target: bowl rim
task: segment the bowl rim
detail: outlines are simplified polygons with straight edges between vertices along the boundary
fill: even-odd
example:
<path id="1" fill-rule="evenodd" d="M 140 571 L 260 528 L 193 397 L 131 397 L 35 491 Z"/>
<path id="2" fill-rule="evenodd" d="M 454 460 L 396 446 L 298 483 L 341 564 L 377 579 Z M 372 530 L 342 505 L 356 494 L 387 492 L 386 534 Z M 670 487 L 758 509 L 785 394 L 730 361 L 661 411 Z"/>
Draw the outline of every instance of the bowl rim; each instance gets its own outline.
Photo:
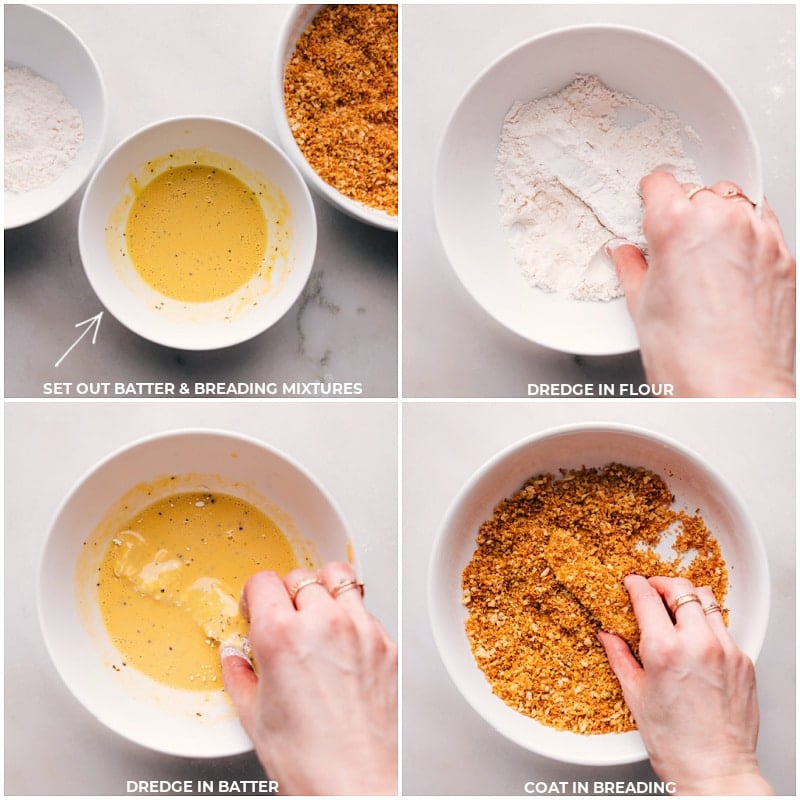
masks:
<path id="1" fill-rule="evenodd" d="M 112 308 L 117 309 L 118 304 L 113 301 L 109 304 L 107 296 L 98 292 L 94 278 L 95 267 L 89 267 L 84 256 L 84 240 L 88 236 L 87 203 L 92 196 L 95 185 L 101 180 L 107 165 L 136 139 L 162 127 L 196 123 L 209 123 L 223 127 L 231 127 L 254 137 L 275 154 L 288 169 L 308 207 L 309 230 L 303 236 L 309 243 L 308 265 L 303 267 L 306 283 L 313 269 L 318 239 L 318 228 L 315 209 L 308 188 L 296 166 L 276 143 L 258 130 L 242 122 L 218 115 L 188 114 L 162 118 L 140 127 L 123 138 L 102 159 L 88 182 L 80 205 L 77 230 L 79 251 L 85 275 L 94 293 L 102 304 L 117 321 L 133 333 L 160 346 L 187 351 L 197 351 L 210 352 L 236 346 L 262 335 L 281 320 L 291 309 L 303 290 L 302 286 L 284 311 L 265 325 L 259 324 L 256 329 L 236 336 L 230 336 L 220 343 L 211 345 L 183 341 L 179 343 L 168 341 L 169 337 L 154 335 L 146 326 L 132 321 L 123 312 L 124 322 Z"/>
<path id="2" fill-rule="evenodd" d="M 6 222 L 4 213 L 4 230 L 11 230 L 28 225 L 43 219 L 59 209 L 77 195 L 92 177 L 99 163 L 107 141 L 109 122 L 108 95 L 103 75 L 93 54 L 81 37 L 65 22 L 51 12 L 39 6 L 27 4 L 4 4 L 4 16 L 9 7 L 16 10 L 11 13 L 28 13 L 34 16 L 38 14 L 42 18 L 46 18 L 49 23 L 59 27 L 72 38 L 87 58 L 96 78 L 99 90 L 100 110 L 100 121 L 95 149 L 85 168 L 82 178 L 74 189 L 60 199 L 55 199 L 42 206 L 42 209 Z"/>
<path id="3" fill-rule="evenodd" d="M 273 90 L 271 94 L 272 114 L 280 142 L 287 154 L 301 172 L 305 180 L 319 196 L 343 213 L 368 225 L 384 230 L 398 232 L 399 228 L 399 215 L 391 215 L 348 197 L 323 180 L 312 167 L 299 147 L 292 133 L 287 120 L 284 97 L 284 78 L 286 65 L 296 46 L 296 39 L 292 35 L 297 19 L 313 11 L 311 19 L 328 4 L 294 4 L 288 11 L 280 30 L 273 59 Z"/>
<path id="4" fill-rule="evenodd" d="M 748 543 L 756 556 L 754 566 L 763 585 L 770 586 L 769 562 L 762 536 L 747 508 L 726 478 L 712 465 L 695 451 L 673 438 L 639 425 L 601 421 L 590 421 L 551 426 L 518 439 L 494 454 L 473 472 L 459 490 L 449 505 L 436 532 L 428 562 L 426 594 L 429 623 L 438 654 L 452 683 L 460 695 L 482 720 L 506 739 L 523 748 L 559 762 L 596 766 L 620 765 L 645 760 L 649 758 L 642 742 L 639 752 L 630 753 L 626 758 L 582 758 L 565 753 L 557 754 L 546 748 L 537 749 L 498 727 L 482 713 L 469 693 L 463 689 L 454 665 L 457 660 L 445 646 L 445 632 L 449 627 L 437 602 L 441 564 L 445 559 L 445 543 L 452 538 L 451 529 L 461 507 L 484 478 L 514 454 L 546 440 L 585 433 L 607 433 L 645 439 L 676 452 L 709 473 L 713 483 L 718 486 L 731 502 L 749 534 Z M 756 629 L 757 633 L 746 653 L 755 664 L 765 639 L 769 618 L 771 599 L 768 591 L 760 600 L 761 618 Z M 498 497 L 495 504 L 503 498 Z"/>
<path id="5" fill-rule="evenodd" d="M 505 329 L 526 341 L 553 351 L 590 356 L 625 355 L 639 350 L 638 339 L 622 348 L 594 348 L 590 346 L 567 350 L 560 349 L 551 339 L 546 340 L 534 337 L 531 333 L 495 315 L 462 276 L 461 270 L 451 257 L 442 222 L 443 205 L 440 175 L 446 143 L 451 134 L 455 119 L 468 97 L 483 80 L 504 61 L 524 49 L 544 40 L 572 34 L 585 34 L 593 31 L 619 33 L 647 40 L 670 50 L 691 62 L 718 86 L 732 106 L 742 124 L 745 136 L 753 152 L 755 169 L 755 181 L 758 186 L 757 211 L 760 215 L 763 203 L 764 174 L 761 150 L 750 120 L 736 94 L 712 67 L 691 51 L 671 38 L 637 26 L 611 23 L 581 23 L 556 27 L 521 40 L 495 57 L 474 76 L 462 91 L 453 105 L 439 136 L 434 159 L 432 196 L 434 221 L 440 241 L 450 268 L 463 288 L 484 313 Z"/>
<path id="6" fill-rule="evenodd" d="M 175 756 L 207 759 L 233 756 L 252 751 L 253 744 L 246 744 L 248 737 L 244 736 L 239 747 L 222 748 L 216 753 L 197 753 L 191 749 L 191 739 L 185 743 L 177 742 L 170 748 L 154 745 L 112 726 L 105 717 L 99 716 L 85 704 L 74 688 L 64 677 L 51 642 L 43 593 L 43 573 L 46 559 L 55 528 L 66 509 L 82 486 L 106 468 L 108 464 L 134 450 L 162 441 L 173 439 L 182 439 L 189 441 L 198 435 L 238 442 L 266 451 L 282 460 L 314 486 L 338 519 L 349 542 L 353 556 L 352 566 L 361 581 L 363 577 L 358 558 L 358 547 L 349 524 L 338 503 L 315 475 L 298 461 L 284 451 L 254 436 L 227 429 L 210 427 L 186 427 L 167 430 L 144 435 L 117 447 L 81 473 L 68 490 L 52 515 L 36 561 L 36 616 L 44 645 L 52 668 L 57 674 L 62 684 L 81 707 L 108 731 L 149 750 Z"/>

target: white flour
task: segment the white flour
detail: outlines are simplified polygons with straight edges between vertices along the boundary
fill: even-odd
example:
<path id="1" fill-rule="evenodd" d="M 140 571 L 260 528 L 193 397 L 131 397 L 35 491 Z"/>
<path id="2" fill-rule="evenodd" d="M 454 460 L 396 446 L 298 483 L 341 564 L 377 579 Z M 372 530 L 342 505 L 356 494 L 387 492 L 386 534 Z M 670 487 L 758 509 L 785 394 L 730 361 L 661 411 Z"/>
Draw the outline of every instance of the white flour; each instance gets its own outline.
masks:
<path id="1" fill-rule="evenodd" d="M 5 131 L 4 186 L 7 191 L 22 193 L 51 183 L 58 178 L 75 158 L 84 138 L 82 121 L 78 112 L 66 99 L 58 87 L 25 67 L 5 65 L 4 73 L 5 83 L 4 103 Z"/>
<path id="2" fill-rule="evenodd" d="M 501 191 L 500 212 L 516 263 L 530 284 L 546 291 L 562 291 L 577 299 L 607 301 L 623 294 L 613 267 L 601 248 L 610 238 L 624 238 L 644 247 L 645 242 L 641 227 L 643 208 L 637 185 L 642 177 L 656 169 L 672 172 L 680 182 L 701 183 L 694 164 L 684 153 L 683 138 L 697 135 L 676 116 L 605 86 L 596 76 L 580 75 L 561 92 L 527 103 L 515 103 L 506 116 L 498 152 L 497 173 Z"/>

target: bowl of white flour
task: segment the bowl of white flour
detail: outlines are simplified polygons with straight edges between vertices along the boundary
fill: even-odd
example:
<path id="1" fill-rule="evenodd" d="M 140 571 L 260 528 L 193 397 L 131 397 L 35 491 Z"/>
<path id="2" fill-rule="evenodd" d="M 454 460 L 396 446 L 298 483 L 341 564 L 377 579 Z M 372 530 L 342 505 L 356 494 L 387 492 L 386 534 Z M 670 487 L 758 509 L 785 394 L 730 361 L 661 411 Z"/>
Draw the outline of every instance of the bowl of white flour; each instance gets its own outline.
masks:
<path id="1" fill-rule="evenodd" d="M 614 268 L 603 248 L 608 240 L 622 238 L 647 248 L 641 227 L 643 208 L 637 185 L 643 176 L 657 169 L 671 171 L 680 181 L 708 184 L 724 179 L 737 183 L 754 202 L 762 199 L 761 161 L 753 132 L 735 96 L 705 64 L 675 43 L 641 30 L 608 24 L 562 28 L 522 43 L 488 66 L 463 95 L 450 119 L 439 147 L 434 183 L 434 205 L 438 230 L 450 263 L 467 291 L 499 323 L 530 341 L 560 351 L 584 355 L 613 355 L 637 350 L 638 342 Z"/>
<path id="2" fill-rule="evenodd" d="M 74 32 L 54 16 L 37 8 L 23 5 L 5 5 L 4 10 L 4 228 L 19 227 L 43 218 L 67 202 L 82 186 L 98 161 L 105 136 L 106 118 L 105 92 L 99 70 L 90 52 Z"/>

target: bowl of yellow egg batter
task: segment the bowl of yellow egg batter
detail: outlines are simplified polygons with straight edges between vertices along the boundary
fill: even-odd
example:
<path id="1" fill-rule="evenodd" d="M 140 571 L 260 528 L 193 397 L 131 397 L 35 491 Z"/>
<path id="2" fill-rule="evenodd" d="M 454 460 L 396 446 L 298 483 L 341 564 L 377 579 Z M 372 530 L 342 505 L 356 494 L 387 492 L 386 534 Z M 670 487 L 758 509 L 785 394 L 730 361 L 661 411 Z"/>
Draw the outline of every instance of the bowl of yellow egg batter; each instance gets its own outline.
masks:
<path id="1" fill-rule="evenodd" d="M 296 301 L 309 277 L 316 251 L 316 219 L 310 194 L 299 173 L 278 147 L 253 129 L 216 117 L 176 117 L 150 125 L 121 142 L 103 161 L 87 187 L 79 216 L 79 247 L 89 283 L 109 312 L 132 331 L 159 344 L 185 350 L 210 350 L 234 345 L 260 334 L 281 319 Z"/>
<path id="2" fill-rule="evenodd" d="M 237 608 L 241 590 L 249 575 L 266 568 L 284 574 L 298 566 L 315 568 L 330 560 L 355 561 L 347 526 L 333 499 L 307 471 L 288 456 L 255 439 L 217 430 L 180 430 L 142 439 L 111 454 L 79 481 L 57 511 L 42 554 L 38 590 L 39 617 L 48 652 L 66 685 L 91 714 L 117 734 L 153 750 L 186 757 L 219 757 L 249 751 L 252 747 L 222 686 L 219 649 L 222 644 L 246 648 L 247 627 Z"/>

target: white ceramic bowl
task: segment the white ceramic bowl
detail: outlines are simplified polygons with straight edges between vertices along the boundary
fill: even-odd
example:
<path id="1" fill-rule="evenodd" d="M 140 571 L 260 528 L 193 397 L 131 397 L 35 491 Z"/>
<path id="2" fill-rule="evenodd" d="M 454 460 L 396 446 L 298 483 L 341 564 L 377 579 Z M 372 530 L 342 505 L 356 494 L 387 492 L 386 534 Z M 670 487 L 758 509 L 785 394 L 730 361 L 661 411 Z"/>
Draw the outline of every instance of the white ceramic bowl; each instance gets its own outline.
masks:
<path id="1" fill-rule="evenodd" d="M 474 552 L 479 524 L 490 518 L 498 502 L 516 493 L 530 476 L 545 472 L 557 473 L 558 469 L 603 466 L 611 462 L 646 467 L 664 478 L 675 496 L 674 507 L 694 513 L 697 508 L 718 541 L 729 569 L 729 592 L 725 602 L 730 611 L 730 632 L 743 650 L 755 661 L 765 636 L 769 609 L 770 584 L 765 551 L 757 529 L 723 477 L 697 455 L 677 443 L 652 432 L 628 426 L 604 424 L 584 424 L 552 429 L 518 442 L 489 461 L 477 471 L 453 501 L 435 541 L 430 564 L 428 594 L 430 615 L 435 640 L 448 673 L 466 700 L 484 720 L 505 737 L 527 749 L 559 761 L 590 765 L 624 764 L 646 759 L 646 752 L 638 732 L 584 736 L 550 728 L 511 709 L 491 692 L 490 686 L 473 657 L 464 628 L 467 612 L 461 601 L 461 575 Z"/>
<path id="2" fill-rule="evenodd" d="M 104 159 L 86 189 L 79 217 L 79 246 L 86 275 L 102 303 L 124 325 L 141 336 L 162 345 L 187 350 L 210 350 L 238 344 L 267 330 L 291 308 L 305 286 L 313 265 L 317 240 L 316 219 L 309 191 L 297 170 L 276 145 L 252 129 L 232 121 L 211 117 L 175 117 L 147 126 L 123 141 Z M 124 233 L 133 194 L 131 183 L 136 179 L 142 186 L 168 167 L 188 164 L 197 158 L 201 164 L 228 169 L 249 188 L 261 193 L 259 197 L 267 222 L 269 278 L 255 277 L 230 296 L 211 302 L 186 303 L 162 295 L 144 282 L 126 256 Z M 156 159 L 156 172 L 151 175 L 147 163 Z"/>
<path id="3" fill-rule="evenodd" d="M 440 144 L 434 180 L 434 204 L 437 225 L 447 256 L 460 281 L 480 306 L 505 327 L 531 341 L 559 351 L 587 355 L 612 355 L 636 350 L 639 342 L 622 297 L 610 302 L 577 301 L 563 294 L 546 293 L 529 285 L 514 262 L 500 218 L 498 185 L 495 175 L 497 152 L 504 118 L 514 101 L 528 101 L 562 90 L 579 73 L 597 74 L 609 87 L 626 92 L 639 99 L 675 113 L 698 133 L 703 144 L 687 146 L 687 154 L 693 157 L 701 175 L 708 184 L 724 178 L 736 182 L 755 202 L 762 198 L 762 176 L 757 143 L 742 109 L 722 81 L 694 56 L 673 43 L 646 32 L 624 27 L 595 25 L 559 29 L 522 43 L 488 66 L 464 94 L 450 120 Z"/>
<path id="4" fill-rule="evenodd" d="M 253 749 L 226 695 L 220 692 L 197 692 L 167 688 L 133 669 L 115 671 L 109 666 L 120 658 L 108 636 L 100 616 L 92 573 L 103 552 L 87 555 L 81 543 L 101 524 L 113 527 L 161 497 L 180 491 L 192 491 L 202 487 L 242 497 L 261 509 L 277 523 L 292 544 L 300 562 L 317 566 L 329 560 L 348 560 L 354 552 L 345 521 L 333 500 L 307 471 L 284 454 L 256 440 L 228 432 L 209 430 L 183 430 L 145 438 L 110 455 L 80 480 L 62 504 L 50 528 L 41 559 L 38 589 L 39 615 L 46 645 L 57 670 L 72 693 L 98 720 L 123 737 L 154 750 L 187 757 L 212 757 L 232 755 Z M 156 481 L 170 475 L 183 476 L 169 486 Z M 138 487 L 147 482 L 157 487 L 151 496 Z M 203 706 L 202 717 L 195 715 L 199 704 Z"/>
<path id="5" fill-rule="evenodd" d="M 368 206 L 344 195 L 322 179 L 308 162 L 296 142 L 289 126 L 284 101 L 284 81 L 285 69 L 294 51 L 298 39 L 324 4 L 299 4 L 294 6 L 285 21 L 280 33 L 276 50 L 271 97 L 273 118 L 277 127 L 279 139 L 284 149 L 301 171 L 305 179 L 317 194 L 347 215 L 378 228 L 394 231 L 398 231 L 398 217 Z"/>
<path id="6" fill-rule="evenodd" d="M 104 86 L 98 67 L 86 46 L 69 27 L 49 13 L 31 6 L 6 4 L 4 8 L 4 60 L 7 65 L 26 67 L 59 87 L 67 99 L 80 112 L 84 130 L 84 139 L 75 159 L 60 177 L 50 184 L 25 193 L 4 191 L 4 229 L 15 228 L 38 220 L 54 211 L 70 199 L 84 183 L 99 159 L 106 132 L 106 107 Z"/>

